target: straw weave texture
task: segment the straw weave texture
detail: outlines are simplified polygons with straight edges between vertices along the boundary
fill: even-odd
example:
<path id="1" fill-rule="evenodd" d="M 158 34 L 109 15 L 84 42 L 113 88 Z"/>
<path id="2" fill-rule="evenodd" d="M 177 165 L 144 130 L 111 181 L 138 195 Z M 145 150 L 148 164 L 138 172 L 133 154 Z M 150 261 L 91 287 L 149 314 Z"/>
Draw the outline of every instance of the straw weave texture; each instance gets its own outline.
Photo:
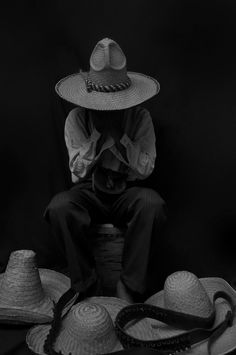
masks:
<path id="1" fill-rule="evenodd" d="M 198 316 L 203 317 L 207 317 L 211 315 L 213 311 L 213 306 L 211 301 L 206 291 L 202 285 L 197 277 L 192 273 L 185 271 L 172 273 L 167 279 L 164 286 L 164 304 L 165 308 L 181 312 Z"/>
<path id="2" fill-rule="evenodd" d="M 127 72 L 127 63 L 125 55 L 119 45 L 113 40 L 108 38 L 104 38 L 95 45 L 90 58 L 90 71 L 71 75 L 59 81 L 56 86 L 56 92 L 64 99 L 77 105 L 87 108 L 98 110 L 114 110 L 125 109 L 139 104 L 147 100 L 159 92 L 160 86 L 158 82 L 153 78 L 139 73 Z M 107 92 L 111 86 L 116 92 Z M 122 85 L 122 83 L 129 83 L 129 85 Z M 90 83 L 88 88 L 88 82 Z"/>
<path id="3" fill-rule="evenodd" d="M 115 297 L 92 297 L 87 299 L 87 301 L 103 305 L 106 308 L 110 315 L 113 321 L 114 322 L 117 315 L 120 310 L 130 304 L 126 301 Z M 126 330 L 128 334 L 139 339 L 148 340 L 149 340 L 153 339 L 154 335 L 154 333 L 152 327 L 151 327 L 149 322 L 145 319 L 137 321 L 133 322 L 132 322 L 126 325 Z"/>
<path id="4" fill-rule="evenodd" d="M 38 270 L 35 266 L 35 253 L 28 251 L 17 251 L 11 254 L 3 279 L 1 283 L 0 298 L 0 304 L 7 306 L 13 306 L 21 307 L 27 305 L 27 307 L 31 307 L 37 305 L 39 305 L 45 301 L 45 296 L 42 287 L 40 279 Z"/>
<path id="5" fill-rule="evenodd" d="M 115 297 L 91 297 L 72 307 L 70 312 L 63 322 L 62 330 L 55 344 L 55 348 L 57 351 L 61 350 L 66 355 L 71 351 L 72 355 L 77 354 L 97 354 L 115 351 L 122 349 L 121 345 L 118 341 L 115 335 L 113 323 L 119 311 L 129 303 Z M 38 326 L 31 329 L 27 335 L 27 343 L 30 349 L 39 354 L 44 354 L 43 345 L 51 326 Z M 141 321 L 131 322 L 126 326 L 127 333 L 139 339 L 150 340 L 154 338 L 155 333 L 147 320 L 145 319 Z M 113 339 L 116 339 L 115 344 Z"/>
<path id="6" fill-rule="evenodd" d="M 122 349 L 122 348 L 116 336 L 113 323 L 111 317 L 107 311 L 106 308 L 100 305 L 89 302 L 81 302 L 80 304 L 73 306 L 69 313 L 62 322 L 62 329 L 55 343 L 55 351 L 62 351 L 64 355 L 68 355 L 71 351 L 72 355 L 84 354 L 82 355 L 102 354 L 108 352 L 116 351 Z M 50 328 L 50 326 L 38 326 L 31 329 L 28 333 L 26 339 L 28 345 L 30 349 L 39 354 L 44 354 L 43 345 Z"/>
<path id="7" fill-rule="evenodd" d="M 147 299 L 145 303 L 154 305 L 165 308 L 167 307 L 166 303 L 168 304 L 168 308 L 173 310 L 182 312 L 187 311 L 191 314 L 207 317 L 210 313 L 212 309 L 212 303 L 214 294 L 218 291 L 224 291 L 230 295 L 235 305 L 236 305 L 236 292 L 226 281 L 220 278 L 207 278 L 197 279 L 196 276 L 188 272 L 184 271 L 175 273 L 169 276 L 165 283 L 164 289 Z M 223 355 L 236 348 L 236 317 L 234 316 L 233 326 L 226 329 L 224 333 L 216 340 L 214 342 L 211 348 L 211 355 Z M 151 324 L 155 334 L 155 338 L 166 338 L 184 333 L 184 330 L 174 328 L 158 321 L 150 320 L 147 321 Z M 218 299 L 216 302 L 216 316 L 213 328 L 225 319 L 225 315 L 230 308 L 227 302 L 222 299 Z M 207 341 L 194 345 L 191 350 L 184 352 L 187 355 L 208 355 Z"/>
<path id="8" fill-rule="evenodd" d="M 36 266 L 36 256 L 34 252 L 30 250 L 18 250 L 11 253 L 5 273 L 0 275 L 0 320 L 3 320 L 16 323 L 21 322 L 36 322 L 40 323 L 52 320 L 53 314 L 52 310 L 53 306 L 53 301 L 57 301 L 60 297 L 70 286 L 70 280 L 65 276 L 52 270 L 44 269 L 38 269 Z"/>
<path id="9" fill-rule="evenodd" d="M 98 110 L 117 110 L 124 109 L 141 104 L 143 102 L 149 99 L 158 93 L 160 89 L 160 85 L 155 79 L 143 74 L 132 72 L 126 73 L 131 80 L 131 86 L 128 88 L 122 91 L 106 93 L 93 91 L 88 94 L 83 76 L 79 73 L 68 76 L 60 80 L 57 84 L 55 89 L 59 96 L 70 102 L 83 107 Z"/>

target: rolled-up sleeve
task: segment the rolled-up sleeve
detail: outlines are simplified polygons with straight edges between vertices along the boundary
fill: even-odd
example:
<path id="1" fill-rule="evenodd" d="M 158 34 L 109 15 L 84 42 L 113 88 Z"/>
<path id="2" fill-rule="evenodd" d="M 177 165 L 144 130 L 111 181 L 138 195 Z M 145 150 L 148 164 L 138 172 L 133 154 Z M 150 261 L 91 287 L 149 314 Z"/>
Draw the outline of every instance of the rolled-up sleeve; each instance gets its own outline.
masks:
<path id="1" fill-rule="evenodd" d="M 130 179 L 144 179 L 148 177 L 152 172 L 154 168 L 155 164 L 156 154 L 156 142 L 155 133 L 151 117 L 147 110 L 143 110 L 142 114 L 142 118 L 135 134 L 132 141 L 126 132 L 121 138 L 120 142 L 126 149 L 127 156 L 128 162 L 130 169 Z"/>
<path id="2" fill-rule="evenodd" d="M 72 174 L 72 181 L 75 182 L 80 178 L 84 178 L 87 174 L 89 169 L 92 166 L 96 159 L 96 144 L 101 134 L 94 128 L 90 135 L 86 130 L 83 117 L 79 115 L 78 110 L 74 108 L 69 114 L 66 120 L 65 127 L 65 140 L 69 156 L 69 167 Z"/>

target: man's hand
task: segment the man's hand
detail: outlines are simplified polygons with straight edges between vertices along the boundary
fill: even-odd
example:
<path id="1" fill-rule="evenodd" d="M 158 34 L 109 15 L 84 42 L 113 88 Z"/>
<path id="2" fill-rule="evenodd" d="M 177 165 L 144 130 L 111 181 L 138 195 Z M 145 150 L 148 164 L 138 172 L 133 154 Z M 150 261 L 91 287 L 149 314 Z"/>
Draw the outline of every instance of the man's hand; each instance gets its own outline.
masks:
<path id="1" fill-rule="evenodd" d="M 103 145 L 106 141 L 108 137 L 108 134 L 103 133 L 102 135 L 101 133 L 101 135 L 98 141 L 97 140 L 96 149 L 96 155 L 98 155 L 101 150 L 101 149 Z"/>
<path id="2" fill-rule="evenodd" d="M 128 163 L 127 153 L 126 152 L 126 148 L 119 142 L 121 141 L 116 141 L 116 142 L 115 144 L 117 149 L 120 153 L 125 161 Z"/>

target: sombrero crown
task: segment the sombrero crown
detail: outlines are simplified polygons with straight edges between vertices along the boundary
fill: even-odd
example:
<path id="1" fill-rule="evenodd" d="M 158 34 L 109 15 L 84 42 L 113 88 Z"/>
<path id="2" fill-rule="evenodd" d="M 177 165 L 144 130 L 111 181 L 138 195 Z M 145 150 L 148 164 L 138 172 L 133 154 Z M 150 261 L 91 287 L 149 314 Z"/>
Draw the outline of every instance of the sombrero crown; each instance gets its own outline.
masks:
<path id="1" fill-rule="evenodd" d="M 199 279 L 193 273 L 186 271 L 178 271 L 168 276 L 165 282 L 163 290 L 150 297 L 145 303 L 163 308 L 172 311 L 195 317 L 201 317 L 210 319 L 215 312 L 214 320 L 210 329 L 217 328 L 225 320 L 230 309 L 229 303 L 225 301 L 223 296 L 215 301 L 215 308 L 213 305 L 216 293 L 222 293 L 226 294 L 230 297 L 234 310 L 232 322 L 228 326 L 222 327 L 221 333 L 219 330 L 211 346 L 211 355 L 223 355 L 236 348 L 236 318 L 235 314 L 236 296 L 235 290 L 223 279 L 214 277 Z M 187 331 L 184 328 L 171 326 L 159 321 L 149 320 L 156 333 L 155 338 L 164 339 L 177 336 L 185 333 Z M 194 345 L 190 351 L 186 351 L 185 354 L 200 355 L 208 355 L 209 347 L 209 342 L 205 340 Z"/>
<path id="2" fill-rule="evenodd" d="M 108 38 L 104 38 L 96 44 L 90 58 L 90 68 L 89 72 L 80 72 L 62 79 L 56 86 L 57 93 L 63 98 L 82 107 L 99 110 L 116 110 L 128 108 L 139 104 L 147 100 L 158 93 L 160 88 L 159 83 L 153 78 L 139 73 L 127 72 L 127 62 L 126 57 L 119 45 L 113 40 Z"/>
<path id="3" fill-rule="evenodd" d="M 53 301 L 56 302 L 60 297 L 70 286 L 70 282 L 69 278 L 55 271 L 46 269 L 38 269 L 36 265 L 36 255 L 34 251 L 30 250 L 18 250 L 11 253 L 6 269 L 5 273 L 0 274 L 0 321 L 3 322 L 19 323 L 23 322 L 36 323 L 41 323 L 51 321 L 53 317 Z"/>
<path id="4" fill-rule="evenodd" d="M 65 355 L 77 355 L 81 354 L 85 355 L 96 354 L 101 354 L 121 349 L 122 348 L 116 336 L 112 320 L 106 309 L 101 305 L 85 302 L 81 302 L 73 307 L 62 323 L 62 329 L 54 345 L 54 350 L 61 352 Z M 32 329 L 27 336 L 27 342 L 30 349 L 39 354 L 44 354 L 44 342 L 50 326 L 39 326 Z"/>
<path id="5" fill-rule="evenodd" d="M 192 315 L 203 317 L 209 317 L 213 312 L 213 305 L 206 291 L 202 285 L 197 277 L 192 273 L 185 271 L 177 272 L 170 275 L 166 280 L 164 286 L 164 302 L 165 308 L 172 310 L 181 312 Z"/>
<path id="6" fill-rule="evenodd" d="M 199 279 L 193 274 L 187 271 L 181 271 L 171 275 L 166 279 L 164 290 L 159 292 L 151 297 L 143 304 L 136 304 L 130 305 L 122 309 L 118 314 L 116 318 L 115 324 L 117 335 L 124 347 L 142 347 L 160 351 L 161 354 L 173 354 L 184 350 L 184 354 L 199 355 L 224 355 L 236 349 L 236 317 L 235 313 L 236 297 L 236 292 L 223 280 L 219 278 L 213 278 Z M 150 322 L 155 333 L 153 338 L 144 340 L 128 335 L 125 329 L 126 325 L 131 321 L 137 320 L 141 318 L 146 319 Z"/>
<path id="7" fill-rule="evenodd" d="M 126 89 L 130 86 L 131 82 L 127 75 L 126 62 L 126 58 L 122 50 L 118 44 L 114 41 L 110 39 L 106 38 L 97 43 L 91 55 L 90 60 L 90 70 L 88 76 L 88 83 L 91 87 L 88 89 L 92 90 L 104 92 L 114 92 Z"/>
<path id="8" fill-rule="evenodd" d="M 114 324 L 115 319 L 119 311 L 128 305 L 129 303 L 121 299 L 114 297 L 90 297 L 75 305 L 71 309 L 68 313 L 62 320 L 59 333 L 53 341 L 53 352 L 63 355 L 90 355 L 110 353 L 123 349 L 116 335 Z M 32 328 L 28 331 L 26 339 L 29 348 L 35 353 L 42 355 L 46 355 L 48 341 L 50 337 L 50 333 L 54 333 L 55 329 L 50 325 L 40 325 Z M 127 327 L 127 332 L 133 336 L 141 338 L 149 338 L 153 337 L 153 331 L 146 320 L 141 320 L 143 321 L 132 323 Z"/>

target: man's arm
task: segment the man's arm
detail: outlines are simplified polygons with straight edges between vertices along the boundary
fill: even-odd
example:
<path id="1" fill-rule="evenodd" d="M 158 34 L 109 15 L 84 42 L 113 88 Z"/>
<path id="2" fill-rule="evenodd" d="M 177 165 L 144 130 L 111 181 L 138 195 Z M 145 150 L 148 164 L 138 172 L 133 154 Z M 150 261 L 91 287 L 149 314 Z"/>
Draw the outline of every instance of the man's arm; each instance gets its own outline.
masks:
<path id="1" fill-rule="evenodd" d="M 151 117 L 149 113 L 146 109 L 142 109 L 141 114 L 142 116 L 133 138 L 132 141 L 129 136 L 125 133 L 120 140 L 120 144 L 126 149 L 126 152 L 128 163 L 124 161 L 123 162 L 130 167 L 129 179 L 144 179 L 148 177 L 152 172 L 154 168 L 155 164 L 156 154 L 156 142 L 155 133 Z"/>
<path id="2" fill-rule="evenodd" d="M 68 151 L 69 157 L 69 166 L 72 174 L 72 178 L 73 182 L 77 182 L 79 178 L 85 178 L 91 171 L 94 166 L 98 161 L 101 154 L 105 149 L 107 149 L 114 144 L 113 140 L 111 138 L 106 140 L 107 141 L 102 141 L 102 147 L 101 144 L 98 150 L 97 147 L 97 143 L 101 141 L 101 134 L 94 128 L 89 137 L 89 135 L 85 127 L 84 117 L 82 115 L 83 111 L 80 112 L 77 108 L 70 112 L 66 120 L 65 127 L 65 140 Z"/>

